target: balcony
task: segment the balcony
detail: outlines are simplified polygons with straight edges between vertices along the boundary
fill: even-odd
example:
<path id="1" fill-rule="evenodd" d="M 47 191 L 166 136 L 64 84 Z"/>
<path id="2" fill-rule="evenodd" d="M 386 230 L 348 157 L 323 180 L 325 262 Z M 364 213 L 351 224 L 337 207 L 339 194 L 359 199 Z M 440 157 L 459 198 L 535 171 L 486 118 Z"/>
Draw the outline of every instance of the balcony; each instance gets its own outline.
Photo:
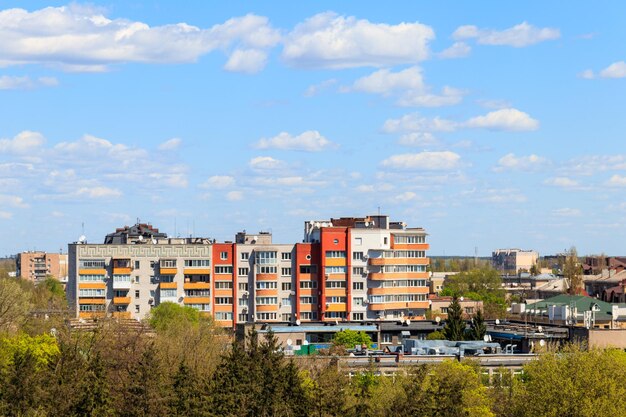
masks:
<path id="1" fill-rule="evenodd" d="M 211 272 L 211 268 L 199 268 L 185 267 L 184 270 L 184 275 L 210 275 L 212 271 Z"/>
<path id="2" fill-rule="evenodd" d="M 79 297 L 79 303 L 82 305 L 96 305 L 94 304 L 100 305 L 104 305 L 106 302 L 105 298 L 91 298 Z"/>
<path id="3" fill-rule="evenodd" d="M 175 282 L 160 282 L 159 287 L 161 289 L 177 289 L 177 283 Z"/>
<path id="4" fill-rule="evenodd" d="M 131 317 L 131 312 L 127 311 L 117 311 L 112 313 L 112 317 L 114 318 L 125 319 L 130 319 Z"/>
<path id="5" fill-rule="evenodd" d="M 159 271 L 160 275 L 176 275 L 177 273 L 177 268 L 175 267 L 160 267 Z"/>
<path id="6" fill-rule="evenodd" d="M 117 278 L 114 274 L 113 279 L 113 289 L 127 290 L 131 288 L 131 283 L 130 279 L 123 279 Z"/>
<path id="7" fill-rule="evenodd" d="M 411 279 L 427 279 L 430 273 L 427 272 L 370 272 L 367 277 L 372 280 L 388 280 Z"/>
<path id="8" fill-rule="evenodd" d="M 183 298 L 183 303 L 187 305 L 190 304 L 210 304 L 211 302 L 211 297 L 199 297 L 187 296 Z"/>
<path id="9" fill-rule="evenodd" d="M 183 285 L 183 289 L 186 290 L 196 290 L 207 289 L 211 289 L 211 283 L 209 282 L 185 282 Z M 164 288 L 166 287 L 161 287 Z"/>
<path id="10" fill-rule="evenodd" d="M 369 309 L 374 311 L 385 310 L 394 310 L 417 309 L 429 309 L 429 301 L 412 301 L 410 302 L 395 302 L 373 303 L 369 303 Z"/>
<path id="11" fill-rule="evenodd" d="M 81 282 L 83 283 L 79 283 L 79 289 L 106 289 L 106 283 L 102 282 L 86 282 L 88 283 Z"/>
<path id="12" fill-rule="evenodd" d="M 127 296 L 125 297 L 114 297 L 113 300 L 113 304 L 116 305 L 127 305 L 131 303 L 131 298 Z"/>
<path id="13" fill-rule="evenodd" d="M 378 257 L 376 258 L 368 258 L 369 265 L 375 266 L 394 265 L 429 265 L 429 258 L 406 258 L 384 257 Z"/>
<path id="14" fill-rule="evenodd" d="M 106 269 L 102 268 L 80 268 L 79 271 L 79 275 L 106 275 Z"/>

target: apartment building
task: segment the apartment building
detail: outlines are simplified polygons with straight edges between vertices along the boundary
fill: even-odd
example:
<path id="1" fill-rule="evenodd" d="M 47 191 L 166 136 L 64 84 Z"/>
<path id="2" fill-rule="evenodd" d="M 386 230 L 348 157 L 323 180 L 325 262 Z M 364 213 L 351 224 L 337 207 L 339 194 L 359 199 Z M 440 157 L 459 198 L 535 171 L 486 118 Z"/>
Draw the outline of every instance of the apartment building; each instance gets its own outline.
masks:
<path id="1" fill-rule="evenodd" d="M 51 276 L 63 282 L 67 281 L 68 273 L 68 254 L 49 253 L 40 251 L 29 251 L 20 253 L 16 257 L 16 276 L 37 283 L 46 279 L 47 276 Z"/>
<path id="2" fill-rule="evenodd" d="M 517 273 L 521 270 L 528 272 L 532 266 L 537 264 L 538 258 L 539 256 L 537 252 L 532 250 L 510 249 L 498 249 L 492 252 L 492 264 L 495 269 L 502 272 L 513 273 Z"/>
<path id="3" fill-rule="evenodd" d="M 152 307 L 164 302 L 174 302 L 191 306 L 212 316 L 220 325 L 233 328 L 237 323 L 272 322 L 342 321 L 389 320 L 407 317 L 423 318 L 429 306 L 428 297 L 429 287 L 426 233 L 422 228 L 408 228 L 402 223 L 389 221 L 388 216 L 371 216 L 363 218 L 345 218 L 305 222 L 305 235 L 302 244 L 274 244 L 270 233 L 249 234 L 244 231 L 236 234 L 234 242 L 218 242 L 203 238 L 170 238 L 149 225 L 141 224 L 120 229 L 106 237 L 104 244 L 90 244 L 84 241 L 70 244 L 68 298 L 80 317 L 104 315 L 141 319 L 145 317 Z"/>

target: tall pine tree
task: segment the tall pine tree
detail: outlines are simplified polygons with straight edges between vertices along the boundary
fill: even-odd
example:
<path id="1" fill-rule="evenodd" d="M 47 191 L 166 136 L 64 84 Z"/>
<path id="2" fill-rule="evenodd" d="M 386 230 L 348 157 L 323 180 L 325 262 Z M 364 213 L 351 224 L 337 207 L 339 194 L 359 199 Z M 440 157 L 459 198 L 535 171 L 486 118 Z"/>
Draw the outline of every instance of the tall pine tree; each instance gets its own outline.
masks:
<path id="1" fill-rule="evenodd" d="M 446 340 L 457 341 L 463 340 L 465 332 L 466 324 L 462 317 L 462 309 L 456 296 L 454 296 L 452 302 L 448 308 L 448 317 L 445 324 L 443 331 Z"/>

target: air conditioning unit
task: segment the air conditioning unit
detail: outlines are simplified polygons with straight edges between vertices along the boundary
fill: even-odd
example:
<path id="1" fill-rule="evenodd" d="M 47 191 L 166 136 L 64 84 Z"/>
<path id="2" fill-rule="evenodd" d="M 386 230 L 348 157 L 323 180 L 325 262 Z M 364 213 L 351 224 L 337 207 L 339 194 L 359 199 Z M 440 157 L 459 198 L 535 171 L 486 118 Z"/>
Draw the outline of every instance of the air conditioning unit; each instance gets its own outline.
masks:
<path id="1" fill-rule="evenodd" d="M 148 301 L 149 304 L 154 304 L 154 298 L 150 298 Z"/>
<path id="2" fill-rule="evenodd" d="M 242 294 L 242 296 L 247 297 L 249 294 L 249 292 L 247 291 L 243 291 Z"/>
<path id="3" fill-rule="evenodd" d="M 325 278 L 328 279 L 330 276 L 330 274 L 325 274 Z"/>
<path id="4" fill-rule="evenodd" d="M 247 306 L 243 306 L 242 308 L 242 312 L 244 312 L 244 313 L 248 311 L 248 307 Z"/>
<path id="5" fill-rule="evenodd" d="M 325 305 L 326 308 L 329 308 L 330 306 L 329 302 L 328 304 L 327 302 Z"/>
<path id="6" fill-rule="evenodd" d="M 369 255 L 368 254 L 364 254 L 363 257 L 364 261 L 365 260 L 369 259 Z"/>

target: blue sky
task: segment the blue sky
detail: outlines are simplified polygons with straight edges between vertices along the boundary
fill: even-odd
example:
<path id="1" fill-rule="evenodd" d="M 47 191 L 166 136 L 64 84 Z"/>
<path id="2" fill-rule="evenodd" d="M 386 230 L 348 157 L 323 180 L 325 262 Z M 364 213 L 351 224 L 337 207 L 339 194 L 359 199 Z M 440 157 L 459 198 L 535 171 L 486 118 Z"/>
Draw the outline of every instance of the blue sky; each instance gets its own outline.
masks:
<path id="1" fill-rule="evenodd" d="M 117 1 L 82 3 L 7 1 L 0 8 L 0 255 L 35 249 L 55 251 L 78 238 L 83 228 L 89 241 L 100 242 L 106 233 L 140 218 L 173 235 L 190 233 L 230 241 L 238 230 L 272 230 L 278 243 L 301 241 L 304 220 L 384 213 L 430 232 L 431 254 L 487 254 L 499 247 L 533 248 L 547 255 L 576 245 L 580 253 L 624 254 L 621 237 L 626 231 L 626 153 L 623 146 L 626 64 L 623 2 L 608 2 L 593 10 L 588 3 L 503 2 L 395 2 L 393 6 L 379 2 L 231 2 Z"/>

